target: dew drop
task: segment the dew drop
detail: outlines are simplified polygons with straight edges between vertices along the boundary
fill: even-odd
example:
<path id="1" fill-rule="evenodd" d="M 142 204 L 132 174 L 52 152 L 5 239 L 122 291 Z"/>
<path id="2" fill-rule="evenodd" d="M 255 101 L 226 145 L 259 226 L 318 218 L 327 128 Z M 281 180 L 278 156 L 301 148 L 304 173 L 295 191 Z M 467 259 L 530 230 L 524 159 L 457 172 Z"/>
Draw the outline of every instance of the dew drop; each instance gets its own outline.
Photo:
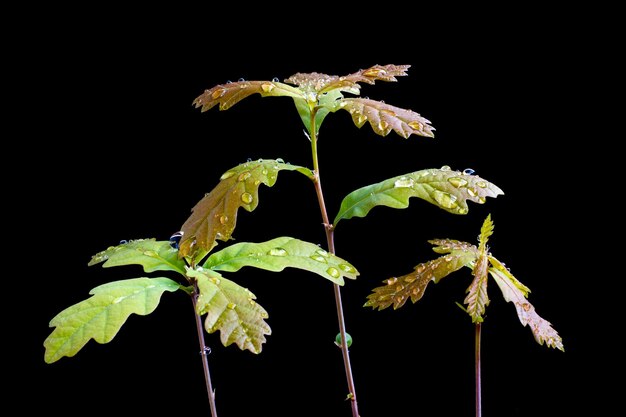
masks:
<path id="1" fill-rule="evenodd" d="M 111 302 L 114 304 L 116 304 L 124 300 L 124 298 L 127 298 L 123 296 L 119 297 L 118 297 Z"/>
<path id="2" fill-rule="evenodd" d="M 451 209 L 457 207 L 458 205 L 457 201 L 457 197 L 451 194 L 437 190 L 433 191 L 433 197 L 442 207 Z"/>
<path id="3" fill-rule="evenodd" d="M 276 161 L 278 163 L 285 163 L 285 162 L 283 158 L 277 158 Z"/>
<path id="4" fill-rule="evenodd" d="M 236 174 L 235 173 L 234 171 L 228 171 L 223 174 L 222 175 L 220 178 L 222 180 L 228 179 L 229 178 Z"/>
<path id="5" fill-rule="evenodd" d="M 129 243 L 128 240 L 120 240 L 119 244 L 122 245 L 128 244 Z"/>
<path id="6" fill-rule="evenodd" d="M 448 182 L 449 182 L 454 186 L 458 188 L 460 188 L 466 186 L 468 182 L 464 179 L 460 177 L 450 177 L 452 178 L 448 178 Z"/>
<path id="7" fill-rule="evenodd" d="M 261 83 L 261 88 L 264 92 L 268 93 L 272 91 L 275 87 L 275 85 L 271 83 L 263 83 L 262 85 Z"/>
<path id="8" fill-rule="evenodd" d="M 269 316 L 267 312 L 263 311 L 262 313 L 261 311 L 261 316 L 263 319 L 267 319 Z"/>
<path id="9" fill-rule="evenodd" d="M 386 121 L 382 120 L 378 123 L 378 126 L 379 130 L 384 131 L 389 127 L 389 125 Z"/>
<path id="10" fill-rule="evenodd" d="M 255 299 L 249 298 L 248 299 L 250 305 L 254 305 L 257 303 L 253 300 Z"/>
<path id="11" fill-rule="evenodd" d="M 268 173 L 268 171 L 265 167 L 262 171 L 263 176 L 264 175 L 267 175 Z"/>
<path id="12" fill-rule="evenodd" d="M 386 280 L 387 284 L 388 285 L 392 285 L 396 283 L 398 279 L 396 278 L 398 277 L 393 277 Z"/>
<path id="13" fill-rule="evenodd" d="M 384 75 L 386 72 L 386 71 L 382 69 L 371 68 L 367 70 L 366 70 L 362 73 L 364 76 L 371 77 L 376 77 L 380 75 Z"/>
<path id="14" fill-rule="evenodd" d="M 335 278 L 339 278 L 341 275 L 338 269 L 337 269 L 333 267 L 329 267 L 326 271 L 331 277 Z"/>
<path id="15" fill-rule="evenodd" d="M 383 110 L 380 110 L 380 113 L 386 114 L 390 116 L 396 116 L 396 113 L 390 110 L 385 109 L 381 109 Z"/>
<path id="16" fill-rule="evenodd" d="M 259 180 L 255 180 L 254 183 L 256 185 L 258 185 L 262 182 Z"/>
<path id="17" fill-rule="evenodd" d="M 271 80 L 274 82 L 280 82 L 279 78 L 277 77 L 275 77 Z"/>
<path id="18" fill-rule="evenodd" d="M 253 196 L 249 193 L 246 192 L 241 195 L 241 200 L 246 204 L 248 204 L 252 203 L 253 199 Z"/>
<path id="19" fill-rule="evenodd" d="M 224 89 L 216 89 L 216 90 L 212 92 L 211 96 L 213 99 L 217 99 L 223 96 L 226 92 L 226 90 Z"/>
<path id="20" fill-rule="evenodd" d="M 221 215 L 219 219 L 219 222 L 223 225 L 225 225 L 228 221 L 229 220 L 228 216 L 224 215 Z"/>
<path id="21" fill-rule="evenodd" d="M 330 255 L 326 250 L 322 249 L 317 249 L 316 252 L 318 254 L 325 257 L 329 257 Z"/>
<path id="22" fill-rule="evenodd" d="M 425 265 L 421 264 L 416 268 L 416 272 L 418 273 L 422 273 L 424 271 L 425 267 Z"/>
<path id="23" fill-rule="evenodd" d="M 272 256 L 276 256 L 283 257 L 288 255 L 288 252 L 284 249 L 279 247 L 271 249 L 268 253 L 268 255 Z"/>
<path id="24" fill-rule="evenodd" d="M 245 79 L 243 78 L 239 78 L 238 81 L 241 82 L 245 82 Z"/>
<path id="25" fill-rule="evenodd" d="M 218 285 L 219 285 L 221 281 L 217 278 L 216 277 L 212 277 L 211 279 L 210 277 L 210 280 L 213 284 Z"/>
<path id="26" fill-rule="evenodd" d="M 468 209 L 466 208 L 459 208 L 458 211 L 459 214 L 463 214 L 463 215 L 468 213 Z"/>
<path id="27" fill-rule="evenodd" d="M 477 201 L 481 204 L 485 204 L 486 202 L 486 197 L 482 196 L 480 196 L 478 200 L 480 201 Z"/>
<path id="28" fill-rule="evenodd" d="M 248 171 L 247 171 L 240 174 L 237 180 L 240 182 L 242 182 L 249 178 L 252 174 Z"/>
<path id="29" fill-rule="evenodd" d="M 477 186 L 481 188 L 485 188 L 487 187 L 487 183 L 484 181 L 478 181 L 476 184 Z"/>
<path id="30" fill-rule="evenodd" d="M 236 305 L 235 303 L 229 302 L 227 305 L 228 309 L 235 309 Z"/>
<path id="31" fill-rule="evenodd" d="M 470 168 L 466 168 L 465 170 L 464 168 L 463 174 L 466 175 L 471 175 L 475 173 L 475 170 Z"/>
<path id="32" fill-rule="evenodd" d="M 363 115 L 364 114 L 359 114 L 357 118 L 357 122 L 359 126 L 360 125 L 364 124 L 367 119 L 367 116 Z"/>
<path id="33" fill-rule="evenodd" d="M 157 257 L 158 255 L 155 251 L 151 250 L 147 250 L 142 253 L 146 256 L 153 257 Z"/>
<path id="34" fill-rule="evenodd" d="M 415 122 L 411 122 L 407 125 L 413 129 L 418 130 L 422 130 L 423 126 L 422 123 L 413 121 Z"/>
<path id="35" fill-rule="evenodd" d="M 478 193 L 475 189 L 471 188 L 468 188 L 467 190 L 469 195 L 473 197 L 475 197 L 479 194 Z"/>
<path id="36" fill-rule="evenodd" d="M 355 273 L 356 271 L 356 269 L 352 266 L 348 264 L 343 264 L 343 263 L 338 265 L 340 269 L 347 273 Z"/>
<path id="37" fill-rule="evenodd" d="M 441 167 L 440 170 L 443 171 L 450 171 L 451 169 L 451 167 L 447 165 L 445 165 Z"/>
<path id="38" fill-rule="evenodd" d="M 403 176 L 394 182 L 394 187 L 399 188 L 409 188 L 413 187 L 415 183 L 413 179 L 409 177 Z"/>
<path id="39" fill-rule="evenodd" d="M 409 284 L 415 281 L 418 278 L 414 275 L 408 275 L 404 278 L 404 282 L 408 284 Z"/>
<path id="40" fill-rule="evenodd" d="M 318 262 L 325 263 L 327 263 L 327 259 L 325 257 L 318 254 L 314 254 L 310 256 L 310 258 Z"/>

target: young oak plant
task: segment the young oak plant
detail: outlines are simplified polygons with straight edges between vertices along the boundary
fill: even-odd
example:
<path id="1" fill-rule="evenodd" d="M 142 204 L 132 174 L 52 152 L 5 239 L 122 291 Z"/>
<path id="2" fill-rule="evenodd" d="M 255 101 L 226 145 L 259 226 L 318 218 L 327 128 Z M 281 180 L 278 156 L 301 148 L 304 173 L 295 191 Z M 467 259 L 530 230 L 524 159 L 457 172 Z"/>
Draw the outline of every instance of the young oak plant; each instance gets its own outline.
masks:
<path id="1" fill-rule="evenodd" d="M 146 315 L 155 310 L 163 293 L 181 291 L 190 295 L 194 308 L 201 352 L 205 352 L 204 332 L 213 333 L 219 330 L 223 345 L 236 344 L 240 349 L 259 353 L 270 330 L 267 311 L 256 302 L 254 294 L 223 276 L 220 272 L 236 272 L 246 266 L 280 272 L 288 267 L 310 271 L 333 282 L 339 330 L 336 342 L 342 351 L 353 417 L 359 417 L 357 401 L 348 350 L 351 339 L 347 333 L 343 314 L 340 287 L 344 285 L 344 278 L 354 279 L 360 274 L 353 265 L 335 255 L 334 230 L 339 220 L 365 216 L 373 207 L 381 205 L 396 208 L 407 208 L 410 197 L 418 197 L 452 213 L 465 215 L 468 211 L 467 201 L 483 204 L 487 198 L 503 193 L 498 187 L 468 172 L 460 173 L 446 167 L 422 170 L 395 177 L 354 191 L 345 197 L 332 224 L 325 205 L 318 160 L 318 134 L 325 117 L 340 110 L 348 111 L 358 128 L 368 123 L 376 134 L 386 137 L 392 130 L 405 139 L 412 135 L 433 137 L 434 127 L 418 113 L 366 98 L 344 96 L 343 94 L 360 95 L 360 83 L 373 84 L 377 81 L 397 81 L 396 76 L 406 76 L 409 65 L 376 65 L 345 76 L 334 76 L 318 73 L 298 73 L 284 80 L 227 82 L 208 89 L 192 102 L 202 113 L 216 106 L 224 111 L 254 93 L 264 97 L 291 96 L 304 125 L 311 150 L 312 169 L 287 163 L 280 159 L 249 161 L 226 171 L 215 188 L 198 202 L 181 228 L 169 241 L 142 239 L 122 243 L 96 254 L 88 264 L 107 267 L 138 264 L 148 273 L 159 271 L 178 274 L 178 281 L 167 277 L 142 277 L 108 283 L 94 288 L 90 293 L 92 297 L 64 310 L 51 320 L 50 326 L 56 328 L 45 341 L 45 362 L 52 363 L 65 356 L 74 356 L 91 338 L 100 343 L 110 342 L 131 314 Z M 327 238 L 327 251 L 316 244 L 289 237 L 282 237 L 259 243 L 244 242 L 231 245 L 217 252 L 213 252 L 219 241 L 227 242 L 232 238 L 239 208 L 252 212 L 259 204 L 259 185 L 273 186 L 281 170 L 300 172 L 313 182 Z M 212 417 L 217 416 L 207 357 L 202 355 Z"/>
<path id="2" fill-rule="evenodd" d="M 493 277 L 505 300 L 514 304 L 519 319 L 523 326 L 529 325 L 535 339 L 539 344 L 564 351 L 562 339 L 549 322 L 538 315 L 533 305 L 526 300 L 531 290 L 513 276 L 509 269 L 489 252 L 488 239 L 493 233 L 494 225 L 489 214 L 483 223 L 478 240 L 478 246 L 465 242 L 449 239 L 439 239 L 429 240 L 435 252 L 444 255 L 436 259 L 417 265 L 412 272 L 402 276 L 390 278 L 384 281 L 385 285 L 374 288 L 372 293 L 367 298 L 365 306 L 380 310 L 393 306 L 394 310 L 403 306 L 409 298 L 414 304 L 422 298 L 426 288 L 431 281 L 437 283 L 443 278 L 464 267 L 470 268 L 474 278 L 467 290 L 467 294 L 464 300 L 465 308 L 461 306 L 470 316 L 476 327 L 475 342 L 476 417 L 481 417 L 480 341 L 481 327 L 486 309 L 490 301 L 487 292 L 488 276 Z"/>

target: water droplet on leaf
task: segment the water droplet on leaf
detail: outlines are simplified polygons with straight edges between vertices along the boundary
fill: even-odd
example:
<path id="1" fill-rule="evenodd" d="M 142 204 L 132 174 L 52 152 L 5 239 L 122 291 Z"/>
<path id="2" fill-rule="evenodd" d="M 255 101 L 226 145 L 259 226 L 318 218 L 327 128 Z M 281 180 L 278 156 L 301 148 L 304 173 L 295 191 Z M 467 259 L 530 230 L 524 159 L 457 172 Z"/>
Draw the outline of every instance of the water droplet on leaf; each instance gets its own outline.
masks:
<path id="1" fill-rule="evenodd" d="M 268 254 L 268 255 L 272 256 L 276 256 L 283 257 L 288 255 L 288 253 L 285 249 L 278 247 L 279 248 L 274 248 L 269 251 Z"/>
<path id="2" fill-rule="evenodd" d="M 394 187 L 399 188 L 409 188 L 413 187 L 415 183 L 413 179 L 413 178 L 403 176 L 394 182 Z"/>
<path id="3" fill-rule="evenodd" d="M 339 278 L 341 276 L 340 271 L 333 267 L 329 267 L 326 271 L 331 277 L 335 278 Z"/>
<path id="4" fill-rule="evenodd" d="M 394 285 L 397 281 L 397 277 L 393 277 L 386 280 L 386 281 L 388 285 Z"/>
<path id="5" fill-rule="evenodd" d="M 240 182 L 242 182 L 249 178 L 252 174 L 248 171 L 247 171 L 240 174 L 237 180 Z"/>
<path id="6" fill-rule="evenodd" d="M 235 303 L 229 302 L 227 306 L 230 309 L 235 309 L 236 305 Z"/>
<path id="7" fill-rule="evenodd" d="M 352 266 L 348 264 L 343 264 L 343 263 L 338 265 L 340 269 L 347 273 L 355 273 L 356 271 L 356 269 Z"/>
<path id="8" fill-rule="evenodd" d="M 457 207 L 458 205 L 457 201 L 457 197 L 451 194 L 437 190 L 433 191 L 433 197 L 442 207 L 451 209 Z"/>
<path id="9" fill-rule="evenodd" d="M 236 173 L 233 171 L 228 171 L 221 175 L 220 179 L 223 180 L 227 179 L 231 177 Z"/>
<path id="10" fill-rule="evenodd" d="M 465 170 L 464 168 L 463 174 L 466 175 L 471 175 L 475 173 L 475 170 L 470 168 L 466 168 Z"/>
<path id="11" fill-rule="evenodd" d="M 241 195 L 241 199 L 245 204 L 249 204 L 253 202 L 253 196 L 249 193 L 246 192 Z"/>
<path id="12" fill-rule="evenodd" d="M 450 171 L 451 169 L 451 167 L 447 165 L 445 165 L 441 167 L 440 170 L 443 171 Z"/>
<path id="13" fill-rule="evenodd" d="M 460 188 L 466 186 L 468 182 L 464 179 L 460 177 L 450 177 L 452 178 L 448 178 L 448 182 L 449 182 L 454 186 L 458 188 Z"/>
<path id="14" fill-rule="evenodd" d="M 261 83 L 261 88 L 264 92 L 268 93 L 272 91 L 275 87 L 274 84 L 268 83 L 263 83 L 262 85 Z"/>
<path id="15" fill-rule="evenodd" d="M 224 89 L 216 89 L 211 95 L 211 96 L 213 99 L 217 99 L 223 96 L 226 92 L 226 90 Z"/>

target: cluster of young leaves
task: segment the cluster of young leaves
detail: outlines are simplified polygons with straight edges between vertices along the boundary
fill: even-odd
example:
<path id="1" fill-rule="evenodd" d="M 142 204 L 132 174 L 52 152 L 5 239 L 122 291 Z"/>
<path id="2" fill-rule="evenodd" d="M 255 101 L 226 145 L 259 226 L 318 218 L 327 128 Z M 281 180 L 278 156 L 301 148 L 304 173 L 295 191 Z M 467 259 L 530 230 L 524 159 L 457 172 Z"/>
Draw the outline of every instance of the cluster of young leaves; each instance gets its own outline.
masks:
<path id="1" fill-rule="evenodd" d="M 181 228 L 181 241 L 173 248 L 170 241 L 142 239 L 120 244 L 95 255 L 89 264 L 93 265 L 104 262 L 104 267 L 138 264 L 143 266 L 145 272 L 164 271 L 176 272 L 184 278 L 183 285 L 166 277 L 147 278 L 143 277 L 109 283 L 95 288 L 90 292 L 91 298 L 67 308 L 51 320 L 50 325 L 55 331 L 44 341 L 46 362 L 54 362 L 65 356 L 74 356 L 91 338 L 102 344 L 111 341 L 131 314 L 146 315 L 155 310 L 163 293 L 182 290 L 190 294 L 198 292 L 197 313 L 206 316 L 205 329 L 210 333 L 220 330 L 222 344 L 234 344 L 258 354 L 270 330 L 266 322 L 267 312 L 254 301 L 254 295 L 247 289 L 221 276 L 218 271 L 236 272 L 245 265 L 277 272 L 289 267 L 307 270 L 340 285 L 344 285 L 344 277 L 355 279 L 359 273 L 350 263 L 322 249 L 318 245 L 289 237 L 281 237 L 262 243 L 243 243 L 232 245 L 207 257 L 220 241 L 229 241 L 235 228 L 239 207 L 252 212 L 259 203 L 259 185 L 274 186 L 279 171 L 297 171 L 315 182 L 317 173 L 307 168 L 286 163 L 280 159 L 258 160 L 242 164 L 224 173 L 216 187 L 198 202 Z M 405 76 L 408 65 L 377 65 L 342 77 L 317 73 L 295 74 L 282 83 L 278 81 L 242 81 L 215 86 L 196 98 L 193 103 L 205 111 L 217 105 L 223 111 L 255 92 L 265 96 L 287 96 L 292 98 L 309 133 L 316 135 L 325 117 L 332 112 L 343 109 L 350 113 L 355 124 L 360 128 L 368 121 L 376 133 L 384 136 L 393 131 L 405 138 L 413 134 L 432 137 L 434 129 L 428 120 L 414 112 L 369 99 L 343 97 L 343 93 L 360 94 L 360 82 L 374 84 L 376 80 L 396 81 L 395 76 Z M 353 217 L 363 217 L 374 207 L 380 205 L 396 208 L 406 208 L 410 197 L 418 197 L 455 214 L 467 214 L 467 200 L 479 203 L 503 193 L 498 187 L 476 176 L 442 167 L 414 172 L 358 189 L 345 197 L 334 222 Z"/>
<path id="2" fill-rule="evenodd" d="M 388 135 L 392 130 L 404 138 L 408 138 L 412 134 L 433 137 L 434 130 L 429 121 L 415 112 L 387 104 L 383 102 L 360 97 L 346 98 L 342 93 L 360 94 L 360 83 L 373 84 L 377 81 L 397 81 L 396 76 L 406 76 L 410 65 L 376 65 L 367 69 L 343 76 L 329 75 L 321 73 L 297 73 L 280 82 L 277 78 L 271 81 L 240 81 L 221 84 L 207 90 L 194 100 L 193 104 L 204 112 L 216 106 L 221 110 L 226 110 L 245 98 L 256 93 L 264 97 L 286 96 L 292 98 L 306 128 L 311 135 L 311 120 L 314 119 L 316 135 L 326 115 L 344 109 L 350 113 L 354 122 L 360 129 L 367 121 L 376 133 L 383 136 Z"/>
<path id="3" fill-rule="evenodd" d="M 264 321 L 268 316 L 267 311 L 254 301 L 256 296 L 247 289 L 223 277 L 218 271 L 235 272 L 246 266 L 273 271 L 281 271 L 288 267 L 303 269 L 319 275 L 335 283 L 343 284 L 343 277 L 354 279 L 358 274 L 356 268 L 344 260 L 321 249 L 315 244 L 288 237 L 280 237 L 266 242 L 235 244 L 212 254 L 194 269 L 178 256 L 178 252 L 169 241 L 158 241 L 154 239 L 142 239 L 130 241 L 107 249 L 93 256 L 88 265 L 103 263 L 102 267 L 110 267 L 135 264 L 142 266 L 145 272 L 170 271 L 177 273 L 185 278 L 187 286 L 167 277 L 142 277 L 112 282 L 90 290 L 92 297 L 63 310 L 51 320 L 50 325 L 56 327 L 45 341 L 45 362 L 52 363 L 64 356 L 73 357 L 91 338 L 102 344 L 110 342 L 131 314 L 146 315 L 152 313 L 157 306 L 163 293 L 181 290 L 191 294 L 192 290 L 191 283 L 195 281 L 199 288 L 197 314 L 206 315 L 205 328 L 209 334 L 220 330 L 222 344 L 226 346 L 235 343 L 240 349 L 260 353 L 266 336 L 271 333 L 269 325 Z"/>
<path id="4" fill-rule="evenodd" d="M 474 279 L 468 288 L 464 303 L 473 323 L 482 322 L 486 307 L 490 301 L 487 292 L 488 277 L 491 275 L 500 289 L 505 300 L 514 304 L 520 321 L 523 326 L 529 326 L 537 343 L 564 351 L 562 339 L 549 322 L 537 315 L 534 306 L 526 300 L 531 290 L 514 277 L 508 268 L 488 251 L 487 240 L 493 233 L 494 226 L 489 214 L 481 227 L 478 246 L 465 242 L 449 239 L 436 239 L 428 241 L 434 246 L 433 251 L 445 256 L 417 265 L 412 272 L 402 276 L 390 278 L 384 281 L 385 285 L 375 288 L 367 298 L 365 306 L 380 310 L 393 306 L 394 310 L 402 307 L 409 298 L 414 304 L 422 298 L 428 284 L 432 281 L 436 283 L 453 272 L 465 267 L 471 268 Z"/>

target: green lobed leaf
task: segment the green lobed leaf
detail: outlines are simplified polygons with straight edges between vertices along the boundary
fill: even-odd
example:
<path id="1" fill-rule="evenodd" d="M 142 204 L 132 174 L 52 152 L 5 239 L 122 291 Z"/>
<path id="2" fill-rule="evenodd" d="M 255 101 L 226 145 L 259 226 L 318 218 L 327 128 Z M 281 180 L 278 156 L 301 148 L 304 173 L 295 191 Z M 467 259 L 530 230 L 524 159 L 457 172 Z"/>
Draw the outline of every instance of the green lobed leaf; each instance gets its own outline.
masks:
<path id="1" fill-rule="evenodd" d="M 110 267 L 137 264 L 143 266 L 144 272 L 151 272 L 161 270 L 170 270 L 185 275 L 185 262 L 178 257 L 178 251 L 171 246 L 169 241 L 157 241 L 154 239 L 137 239 L 116 246 L 112 246 L 105 250 L 100 252 L 93 256 L 88 265 L 91 266 L 104 262 L 103 267 Z"/>
<path id="2" fill-rule="evenodd" d="M 341 109 L 348 111 L 351 115 L 356 126 L 360 128 L 368 121 L 376 134 L 383 136 L 387 136 L 392 130 L 402 137 L 407 138 L 412 134 L 428 137 L 434 137 L 434 128 L 430 125 L 430 121 L 419 114 L 413 111 L 397 107 L 378 101 L 362 98 L 343 98 L 333 110 L 334 111 Z"/>
<path id="3" fill-rule="evenodd" d="M 557 332 L 548 321 L 540 317 L 536 312 L 534 306 L 527 301 L 524 291 L 519 288 L 520 283 L 515 279 L 511 280 L 512 275 L 510 273 L 504 273 L 501 269 L 490 268 L 489 272 L 498 285 L 506 301 L 514 303 L 519 319 L 523 326 L 529 325 L 530 328 L 536 341 L 541 345 L 545 342 L 548 347 L 556 348 L 564 352 L 562 339 Z"/>
<path id="4" fill-rule="evenodd" d="M 352 192 L 343 199 L 338 213 L 334 221 L 335 226 L 342 219 L 348 219 L 354 217 L 365 217 L 370 210 L 377 206 L 387 206 L 393 208 L 408 208 L 410 197 L 418 197 L 443 209 L 454 214 L 467 214 L 468 210 L 467 200 L 481 204 L 485 203 L 487 197 L 496 197 L 504 192 L 501 189 L 478 176 L 452 171 L 448 166 L 440 169 L 427 169 L 388 179 L 381 182 L 363 187 Z"/>
<path id="5" fill-rule="evenodd" d="M 491 215 L 489 214 L 483 223 L 479 237 L 479 250 L 486 255 L 488 238 L 493 234 L 494 229 L 494 225 L 491 219 Z"/>
<path id="6" fill-rule="evenodd" d="M 112 282 L 96 287 L 90 291 L 91 297 L 64 310 L 54 317 L 50 322 L 50 327 L 56 327 L 44 342 L 45 352 L 45 362 L 52 363 L 59 360 L 64 356 L 73 357 L 91 338 L 100 343 L 107 343 L 111 341 L 131 314 L 146 315 L 152 313 L 159 304 L 161 295 L 166 291 L 173 292 L 180 288 L 179 284 L 167 278 L 137 278 Z"/>
<path id="7" fill-rule="evenodd" d="M 289 85 L 276 81 L 238 81 L 215 86 L 207 90 L 193 101 L 194 106 L 204 112 L 219 104 L 219 110 L 226 110 L 242 100 L 253 94 L 257 93 L 264 97 L 271 96 L 286 96 L 296 98 L 300 98 L 304 96 L 302 91 Z"/>
<path id="8" fill-rule="evenodd" d="M 336 284 L 344 285 L 344 277 L 354 279 L 360 274 L 355 267 L 343 259 L 322 249 L 318 245 L 290 237 L 279 237 L 266 242 L 256 243 L 245 242 L 232 245 L 211 255 L 202 266 L 214 270 L 233 272 L 247 266 L 278 272 L 288 267 L 302 269 L 320 275 Z"/>
<path id="9" fill-rule="evenodd" d="M 222 277 L 218 272 L 201 268 L 196 269 L 188 268 L 187 275 L 192 278 L 196 279 L 200 293 L 196 306 L 196 312 L 200 315 L 207 315 L 204 324 L 207 333 L 213 333 L 219 330 L 222 344 L 228 346 L 234 343 L 242 350 L 248 350 L 254 353 L 261 353 L 262 345 L 266 340 L 265 335 L 271 335 L 271 329 L 264 319 L 268 318 L 267 312 L 255 301 L 256 296 L 246 288 L 240 286 L 232 281 Z"/>
<path id="10" fill-rule="evenodd" d="M 421 299 L 428 284 L 433 280 L 436 284 L 442 278 L 459 269 L 476 259 L 476 254 L 474 250 L 463 251 L 459 250 L 454 253 L 420 264 L 415 267 L 413 272 L 400 277 L 393 277 L 383 281 L 386 285 L 375 288 L 372 293 L 368 295 L 365 307 L 372 307 L 375 309 L 381 310 L 393 305 L 394 310 L 403 306 L 409 298 L 414 303 Z"/>
<path id="11" fill-rule="evenodd" d="M 299 166 L 286 163 L 279 159 L 275 160 L 260 160 L 244 163 L 224 173 L 216 187 L 199 201 L 192 210 L 192 214 L 185 222 L 182 227 L 183 236 L 179 244 L 179 257 L 193 257 L 199 251 L 209 252 L 215 245 L 216 238 L 225 242 L 230 239 L 236 225 L 237 213 L 240 206 L 250 212 L 256 208 L 259 200 L 258 191 L 260 183 L 270 187 L 274 185 L 279 171 L 284 170 L 299 172 L 313 179 L 313 174 L 309 169 Z"/>

